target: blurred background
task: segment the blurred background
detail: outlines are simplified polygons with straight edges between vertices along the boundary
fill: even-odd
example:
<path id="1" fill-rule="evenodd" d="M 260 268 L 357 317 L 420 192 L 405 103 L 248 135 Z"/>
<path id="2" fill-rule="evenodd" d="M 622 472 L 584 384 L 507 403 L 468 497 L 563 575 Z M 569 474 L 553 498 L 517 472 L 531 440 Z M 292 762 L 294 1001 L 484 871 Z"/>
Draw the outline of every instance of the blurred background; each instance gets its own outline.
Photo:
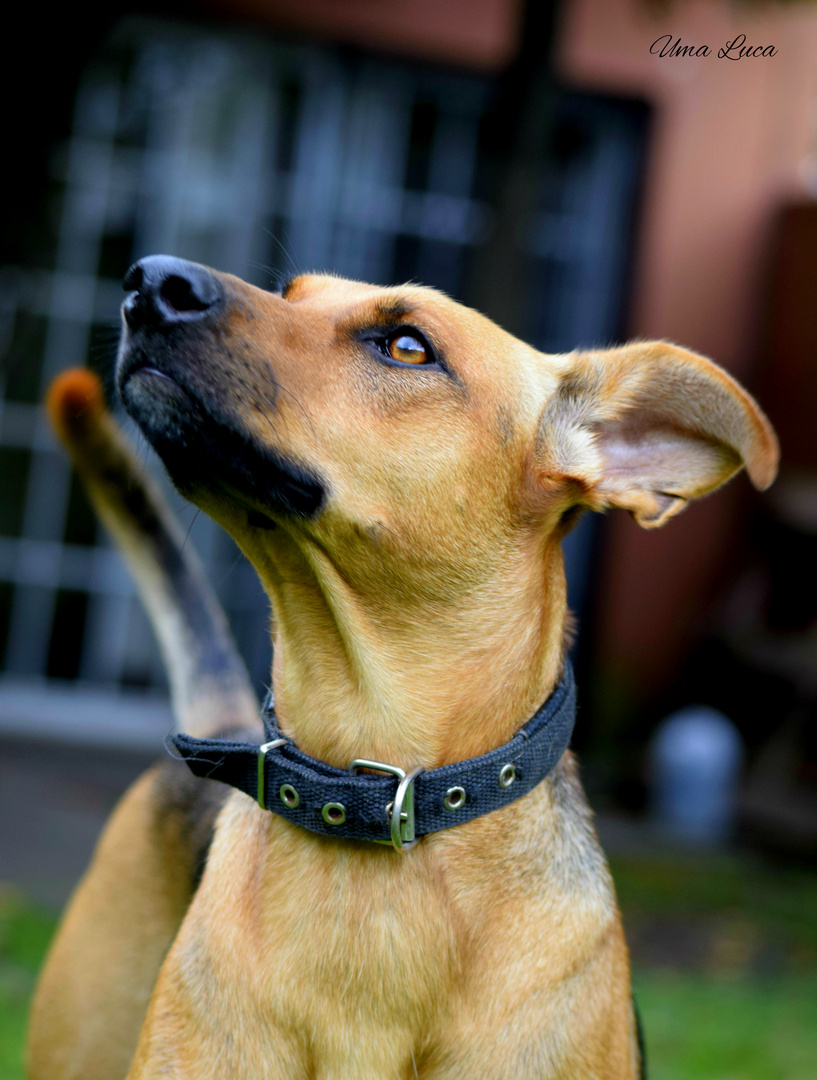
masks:
<path id="1" fill-rule="evenodd" d="M 657 533 L 642 533 L 627 516 L 585 517 L 566 543 L 570 602 L 580 621 L 576 648 L 582 711 L 574 742 L 619 887 L 656 1076 L 813 1078 L 817 1039 L 817 271 L 817 4 L 706 0 L 314 0 L 172 0 L 159 6 L 113 0 L 92 20 L 71 10 L 19 10 L 10 18 L 4 66 L 4 225 L 0 248 L 0 1010 L 0 1079 L 19 1076 L 20 1034 L 32 977 L 60 907 L 85 865 L 103 821 L 124 786 L 155 758 L 172 723 L 158 649 L 119 559 L 98 527 L 40 411 L 44 388 L 62 368 L 89 363 L 110 383 L 124 270 L 145 253 L 167 252 L 213 265 L 266 288 L 292 273 L 317 269 L 385 284 L 411 279 L 439 287 L 547 352 L 614 343 L 629 337 L 667 338 L 713 357 L 758 396 L 780 435 L 784 463 L 777 485 L 760 498 L 743 476 Z M 253 573 L 227 536 L 171 494 L 227 610 L 260 694 L 269 675 L 268 610 Z M 716 53 L 739 35 L 776 55 L 731 60 Z M 675 41 L 712 50 L 708 56 L 665 55 Z"/>

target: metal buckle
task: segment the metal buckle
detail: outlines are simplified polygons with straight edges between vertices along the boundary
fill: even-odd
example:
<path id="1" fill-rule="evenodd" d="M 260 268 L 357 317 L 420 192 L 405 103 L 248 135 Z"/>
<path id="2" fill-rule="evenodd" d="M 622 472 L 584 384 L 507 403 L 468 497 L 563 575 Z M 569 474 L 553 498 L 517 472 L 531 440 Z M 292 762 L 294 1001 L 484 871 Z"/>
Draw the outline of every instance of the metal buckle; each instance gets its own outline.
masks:
<path id="1" fill-rule="evenodd" d="M 288 738 L 278 738 L 259 746 L 257 757 L 257 800 L 258 804 L 262 809 L 267 810 L 265 795 L 265 762 L 267 752 L 288 742 Z"/>
<path id="2" fill-rule="evenodd" d="M 390 844 L 398 851 L 407 851 L 418 842 L 415 832 L 414 797 L 414 781 L 425 769 L 420 765 L 408 773 L 399 767 L 367 759 L 354 759 L 349 766 L 349 771 L 354 773 L 359 769 L 364 768 L 387 773 L 396 777 L 399 781 L 393 802 L 386 807 L 390 822 L 391 840 L 376 840 L 372 842 L 383 844 Z"/>

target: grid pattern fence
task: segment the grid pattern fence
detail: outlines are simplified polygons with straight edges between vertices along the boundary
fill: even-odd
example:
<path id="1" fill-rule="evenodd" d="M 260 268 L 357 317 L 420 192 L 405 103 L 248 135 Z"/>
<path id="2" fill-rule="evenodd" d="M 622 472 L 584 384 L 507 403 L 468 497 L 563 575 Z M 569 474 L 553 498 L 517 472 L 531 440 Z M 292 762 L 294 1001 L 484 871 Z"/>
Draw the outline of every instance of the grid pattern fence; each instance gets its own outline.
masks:
<path id="1" fill-rule="evenodd" d="M 468 302 L 469 274 L 495 219 L 480 189 L 480 131 L 492 86 L 484 79 L 335 54 L 331 51 L 177 27 L 128 22 L 87 71 L 77 98 L 72 135 L 54 154 L 56 240 L 50 266 L 0 269 L 0 334 L 8 358 L 0 375 L 0 650 L 5 670 L 0 686 L 7 716 L 21 688 L 50 715 L 57 680 L 79 680 L 93 714 L 94 687 L 125 698 L 129 689 L 165 686 L 158 652 L 126 572 L 86 508 L 71 470 L 49 431 L 39 404 L 48 384 L 61 369 L 89 362 L 109 374 L 115 349 L 122 274 L 132 259 L 160 250 L 216 266 L 268 288 L 278 274 L 319 268 L 370 281 L 422 280 Z M 623 282 L 610 245 L 625 244 L 636 185 L 640 129 L 622 113 L 565 95 L 561 106 L 565 120 L 590 132 L 588 152 L 544 166 L 537 203 L 519 225 L 519 248 L 530 265 L 531 313 L 529 339 L 550 350 L 606 339 L 615 334 Z M 269 675 L 268 608 L 254 575 L 219 528 L 176 501 L 231 618 L 237 638 L 259 688 Z M 143 443 L 146 468 L 156 467 Z"/>

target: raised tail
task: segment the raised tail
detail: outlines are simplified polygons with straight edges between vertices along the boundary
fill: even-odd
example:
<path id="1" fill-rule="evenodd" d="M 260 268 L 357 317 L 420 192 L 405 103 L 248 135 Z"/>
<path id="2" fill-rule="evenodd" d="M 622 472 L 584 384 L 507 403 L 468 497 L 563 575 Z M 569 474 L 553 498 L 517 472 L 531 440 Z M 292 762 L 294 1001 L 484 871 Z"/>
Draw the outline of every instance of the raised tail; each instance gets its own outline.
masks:
<path id="1" fill-rule="evenodd" d="M 50 387 L 46 403 L 54 428 L 70 453 L 93 507 L 125 557 L 157 635 L 169 676 L 174 709 L 182 731 L 201 738 L 237 728 L 261 731 L 259 708 L 244 663 L 239 656 L 221 606 L 206 581 L 201 564 L 155 484 L 143 472 L 132 449 L 108 411 L 99 379 L 87 369 L 64 371 Z"/>

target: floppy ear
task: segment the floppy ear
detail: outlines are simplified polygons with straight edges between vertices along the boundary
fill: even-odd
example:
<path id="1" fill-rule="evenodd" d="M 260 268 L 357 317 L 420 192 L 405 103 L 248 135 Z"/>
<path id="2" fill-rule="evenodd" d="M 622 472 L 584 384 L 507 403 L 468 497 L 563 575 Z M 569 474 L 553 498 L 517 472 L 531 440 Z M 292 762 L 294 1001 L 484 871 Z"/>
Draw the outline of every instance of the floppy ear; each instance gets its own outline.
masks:
<path id="1" fill-rule="evenodd" d="M 534 461 L 540 482 L 551 491 L 562 486 L 575 493 L 575 501 L 600 510 L 612 505 L 629 510 L 639 525 L 648 528 L 658 527 L 686 506 L 687 500 L 709 494 L 745 465 L 754 487 L 764 489 L 771 484 L 777 472 L 778 444 L 770 424 L 750 395 L 719 367 L 699 355 L 663 342 L 642 342 L 610 350 L 564 355 L 557 386 L 541 418 Z"/>

